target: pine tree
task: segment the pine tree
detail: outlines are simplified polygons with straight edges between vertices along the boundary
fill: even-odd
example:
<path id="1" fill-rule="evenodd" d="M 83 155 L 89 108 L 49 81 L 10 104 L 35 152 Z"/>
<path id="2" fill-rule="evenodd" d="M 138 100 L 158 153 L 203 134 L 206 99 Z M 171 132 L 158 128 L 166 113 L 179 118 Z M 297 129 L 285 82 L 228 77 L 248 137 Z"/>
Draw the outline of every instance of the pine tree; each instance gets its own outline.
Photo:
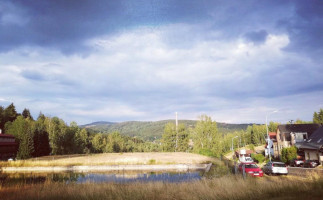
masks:
<path id="1" fill-rule="evenodd" d="M 25 118 L 31 118 L 29 119 L 33 120 L 33 118 L 30 113 L 29 109 L 27 109 L 25 108 L 22 113 L 22 116 Z"/>
<path id="2" fill-rule="evenodd" d="M 17 118 L 18 114 L 15 107 L 13 103 L 11 103 L 4 111 L 4 113 L 6 121 L 8 121 L 12 122 Z"/>

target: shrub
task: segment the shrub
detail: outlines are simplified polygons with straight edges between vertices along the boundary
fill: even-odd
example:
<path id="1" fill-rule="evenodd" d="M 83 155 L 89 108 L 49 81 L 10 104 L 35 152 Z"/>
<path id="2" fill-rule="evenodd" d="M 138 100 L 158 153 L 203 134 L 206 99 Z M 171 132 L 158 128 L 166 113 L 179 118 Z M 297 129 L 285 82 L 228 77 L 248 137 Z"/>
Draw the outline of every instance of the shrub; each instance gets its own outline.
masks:
<path id="1" fill-rule="evenodd" d="M 249 148 L 254 151 L 255 151 L 255 146 L 253 144 L 249 144 Z"/>
<path id="2" fill-rule="evenodd" d="M 283 148 L 281 151 L 281 161 L 287 164 L 288 163 L 294 159 L 297 158 L 297 148 L 295 146 L 291 146 L 293 147 Z"/>
<path id="3" fill-rule="evenodd" d="M 200 149 L 199 152 L 199 154 L 211 157 L 215 157 L 215 155 L 211 150 L 207 149 Z"/>
<path id="4" fill-rule="evenodd" d="M 264 155 L 260 154 L 251 154 L 251 156 L 257 163 L 261 163 L 264 162 L 265 158 Z"/>
<path id="5" fill-rule="evenodd" d="M 152 165 L 155 164 L 156 164 L 156 160 L 152 159 L 151 158 L 148 162 L 148 164 Z"/>

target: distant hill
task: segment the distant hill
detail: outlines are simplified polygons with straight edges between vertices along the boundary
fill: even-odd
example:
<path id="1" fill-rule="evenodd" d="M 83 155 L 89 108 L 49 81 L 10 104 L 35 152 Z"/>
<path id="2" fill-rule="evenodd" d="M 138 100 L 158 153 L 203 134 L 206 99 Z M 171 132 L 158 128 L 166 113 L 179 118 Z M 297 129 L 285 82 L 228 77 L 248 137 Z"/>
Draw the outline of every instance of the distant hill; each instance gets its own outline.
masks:
<path id="1" fill-rule="evenodd" d="M 164 120 L 160 121 L 132 121 L 116 123 L 103 121 L 95 122 L 81 126 L 82 128 L 86 128 L 92 131 L 105 133 L 109 133 L 117 131 L 124 135 L 133 137 L 137 137 L 146 140 L 152 141 L 156 139 L 160 139 L 164 131 L 164 128 L 167 123 L 175 123 L 175 120 Z M 217 123 L 218 130 L 222 133 L 226 133 L 236 131 L 245 130 L 250 124 L 237 124 Z M 197 120 L 179 120 L 178 122 L 186 125 L 186 127 L 195 127 Z"/>

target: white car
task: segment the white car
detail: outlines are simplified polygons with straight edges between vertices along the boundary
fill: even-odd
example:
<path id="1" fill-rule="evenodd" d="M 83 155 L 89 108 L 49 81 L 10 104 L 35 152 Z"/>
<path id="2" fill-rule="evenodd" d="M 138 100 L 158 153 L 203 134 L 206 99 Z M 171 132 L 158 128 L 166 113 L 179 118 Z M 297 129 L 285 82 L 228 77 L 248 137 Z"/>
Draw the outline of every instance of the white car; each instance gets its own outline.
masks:
<path id="1" fill-rule="evenodd" d="M 250 157 L 240 157 L 240 159 L 239 159 L 241 163 L 253 163 L 254 162 L 252 158 Z"/>
<path id="2" fill-rule="evenodd" d="M 282 162 L 269 162 L 265 165 L 264 165 L 263 169 L 264 173 L 271 175 L 272 174 L 281 174 L 286 175 L 288 174 L 288 170 L 286 165 Z"/>

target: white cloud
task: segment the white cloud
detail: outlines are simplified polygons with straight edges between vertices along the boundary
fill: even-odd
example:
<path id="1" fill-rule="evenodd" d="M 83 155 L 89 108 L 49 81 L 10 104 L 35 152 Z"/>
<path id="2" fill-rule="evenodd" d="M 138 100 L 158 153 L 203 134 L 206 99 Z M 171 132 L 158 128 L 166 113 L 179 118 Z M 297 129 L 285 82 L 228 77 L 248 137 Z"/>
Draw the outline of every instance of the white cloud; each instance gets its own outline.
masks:
<path id="1" fill-rule="evenodd" d="M 162 116 L 172 116 L 175 111 L 181 112 L 184 118 L 194 118 L 204 113 L 209 114 L 219 121 L 236 122 L 262 122 L 263 114 L 272 108 L 281 107 L 274 103 L 270 106 L 262 106 L 274 101 L 267 92 L 274 94 L 279 92 L 291 98 L 284 100 L 289 102 L 293 99 L 291 95 L 286 93 L 291 89 L 298 89 L 298 84 L 289 82 L 284 85 L 277 85 L 287 77 L 278 77 L 279 73 L 287 66 L 296 63 L 315 65 L 316 64 L 298 55 L 291 54 L 281 50 L 289 44 L 289 37 L 284 34 L 269 34 L 265 43 L 261 45 L 254 45 L 239 38 L 231 41 L 213 40 L 202 40 L 186 47 L 179 45 L 172 45 L 168 42 L 177 40 L 170 38 L 177 26 L 173 25 L 152 29 L 144 27 L 113 36 L 107 36 L 89 40 L 86 44 L 95 47 L 95 52 L 87 56 L 82 57 L 77 55 L 66 56 L 54 51 L 43 49 L 26 47 L 6 54 L 0 54 L 0 82 L 1 86 L 0 93 L 7 98 L 13 99 L 13 103 L 19 103 L 21 107 L 28 107 L 35 112 L 43 111 L 52 115 L 57 115 L 68 121 L 74 120 L 83 123 L 99 120 L 146 119 L 158 119 Z M 180 23 L 177 35 L 190 35 L 186 31 L 191 29 Z M 309 75 L 314 79 L 322 73 L 317 70 Z M 271 75 L 276 80 L 271 80 L 268 70 L 277 71 Z M 304 103 L 298 100 L 294 106 Z M 317 102 L 317 99 L 312 99 L 311 103 Z M 21 97 L 28 100 L 20 101 Z M 311 94 L 317 97 L 316 93 Z"/>

